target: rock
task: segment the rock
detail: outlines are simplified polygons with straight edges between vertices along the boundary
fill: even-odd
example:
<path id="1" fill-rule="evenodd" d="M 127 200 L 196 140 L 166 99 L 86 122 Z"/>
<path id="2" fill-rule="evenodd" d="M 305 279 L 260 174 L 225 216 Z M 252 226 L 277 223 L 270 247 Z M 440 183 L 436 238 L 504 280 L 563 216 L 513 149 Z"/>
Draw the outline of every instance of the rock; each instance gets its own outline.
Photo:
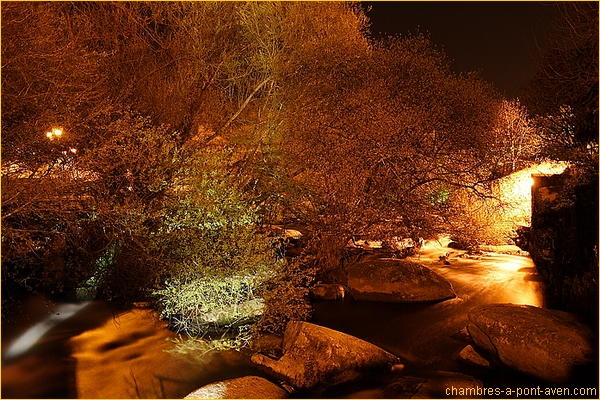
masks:
<path id="1" fill-rule="evenodd" d="M 458 355 L 459 359 L 469 364 L 486 368 L 490 368 L 490 362 L 478 353 L 471 345 L 467 345 L 466 347 L 462 349 Z"/>
<path id="2" fill-rule="evenodd" d="M 383 390 L 383 398 L 435 398 L 439 399 L 444 398 L 483 398 L 484 384 L 474 377 L 454 372 L 440 371 L 435 371 L 431 373 L 423 376 L 404 376 L 398 379 Z"/>
<path id="3" fill-rule="evenodd" d="M 250 349 L 254 352 L 259 352 L 264 354 L 268 354 L 273 357 L 281 357 L 283 354 L 283 339 L 281 336 L 269 333 L 264 333 L 262 334 L 253 336 L 253 337 L 250 343 Z"/>
<path id="4" fill-rule="evenodd" d="M 261 377 L 255 376 L 247 376 L 243 377 L 217 382 L 203 386 L 187 395 L 183 398 L 210 398 L 233 399 L 250 399 L 285 398 L 289 397 L 287 392 L 279 386 Z"/>
<path id="5" fill-rule="evenodd" d="M 357 300 L 391 302 L 425 302 L 446 300 L 457 297 L 449 281 L 425 266 L 410 261 L 386 258 L 360 262 L 349 267 L 348 278 L 348 287 L 353 297 Z"/>
<path id="6" fill-rule="evenodd" d="M 471 340 L 470 334 L 469 334 L 467 326 L 461 328 L 459 332 L 452 336 L 460 340 L 469 341 Z"/>
<path id="7" fill-rule="evenodd" d="M 338 284 L 318 284 L 310 290 L 310 295 L 313 299 L 322 300 L 334 300 L 343 299 L 345 294 L 345 290 L 343 286 Z"/>
<path id="8" fill-rule="evenodd" d="M 451 248 L 459 250 L 466 250 L 467 248 L 467 246 L 463 243 L 458 242 L 454 241 L 452 241 L 447 244 L 448 249 L 449 248 Z"/>
<path id="9" fill-rule="evenodd" d="M 297 389 L 309 391 L 318 394 L 330 387 L 357 379 L 363 375 L 373 372 L 390 371 L 393 366 L 399 363 L 399 358 L 372 344 L 347 334 L 306 322 L 292 321 L 287 326 L 284 336 L 284 353 L 282 357 L 276 360 L 259 353 L 253 355 L 252 360 L 256 365 L 278 379 L 284 380 Z"/>
<path id="10" fill-rule="evenodd" d="M 468 316 L 469 321 L 468 330 L 476 345 L 495 356 L 505 365 L 523 373 L 558 385 L 569 382 L 575 377 L 575 372 L 591 365 L 597 365 L 597 337 L 588 326 L 580 322 L 574 315 L 559 311 L 524 305 L 497 304 L 476 308 Z"/>
<path id="11" fill-rule="evenodd" d="M 398 379 L 385 388 L 382 395 L 383 398 L 410 398 L 418 392 L 420 388 L 424 385 L 427 380 L 426 378 L 409 376 L 404 376 Z"/>

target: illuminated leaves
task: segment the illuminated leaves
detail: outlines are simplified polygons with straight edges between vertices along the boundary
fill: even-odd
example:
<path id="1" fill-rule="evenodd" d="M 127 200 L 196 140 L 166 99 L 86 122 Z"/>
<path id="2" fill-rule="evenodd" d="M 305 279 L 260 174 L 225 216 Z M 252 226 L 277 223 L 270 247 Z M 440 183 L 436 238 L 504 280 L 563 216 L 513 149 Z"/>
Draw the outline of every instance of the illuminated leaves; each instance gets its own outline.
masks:
<path id="1" fill-rule="evenodd" d="M 350 58 L 327 73 L 316 73 L 307 80 L 312 81 L 312 87 L 291 88 L 290 107 L 286 116 L 290 131 L 290 157 L 302 158 L 305 170 L 298 178 L 311 190 L 309 207 L 301 211 L 326 235 L 338 237 L 341 246 L 354 234 L 402 235 L 423 234 L 439 229 L 440 218 L 447 210 L 453 189 L 459 187 L 478 189 L 489 179 L 494 158 L 489 144 L 493 141 L 500 101 L 491 87 L 475 76 L 451 74 L 444 56 L 423 36 L 390 39 L 386 42 L 374 44 L 364 58 Z"/>

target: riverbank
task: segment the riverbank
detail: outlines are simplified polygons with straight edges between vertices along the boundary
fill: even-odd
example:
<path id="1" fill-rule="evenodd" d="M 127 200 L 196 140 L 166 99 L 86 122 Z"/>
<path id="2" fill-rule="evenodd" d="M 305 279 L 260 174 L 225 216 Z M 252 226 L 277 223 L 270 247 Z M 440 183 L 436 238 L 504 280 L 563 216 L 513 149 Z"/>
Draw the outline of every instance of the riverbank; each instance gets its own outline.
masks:
<path id="1" fill-rule="evenodd" d="M 174 333 L 168 330 L 153 311 L 142 307 L 116 312 L 105 302 L 92 302 L 81 311 L 53 327 L 20 356 L 2 363 L 2 397 L 25 398 L 161 398 L 179 398 L 208 383 L 249 375 L 269 377 L 250 363 L 250 353 L 225 352 L 203 356 L 175 355 L 165 351 L 173 348 Z M 403 376 L 427 376 L 442 371 L 472 376 L 482 381 L 486 387 L 530 387 L 545 383 L 507 369 L 488 369 L 473 366 L 461 361 L 457 354 L 470 342 L 465 330 L 468 323 L 468 313 L 479 306 L 500 303 L 526 304 L 546 308 L 543 284 L 530 258 L 504 248 L 501 253 L 485 251 L 476 255 L 448 248 L 446 240 L 437 242 L 429 242 L 411 259 L 430 268 L 450 281 L 457 295 L 454 299 L 436 303 L 403 304 L 356 301 L 348 297 L 337 301 L 315 301 L 313 323 L 355 336 L 379 347 L 400 358 L 404 368 L 379 382 L 342 385 L 324 393 L 324 397 L 374 398 L 382 395 L 388 381 Z M 29 316 L 29 320 L 3 326 L 2 345 L 3 353 L 20 336 L 36 324 L 57 313 L 60 305 L 38 297 L 24 306 L 23 318 Z M 597 381 L 597 371 L 590 371 L 590 384 Z"/>

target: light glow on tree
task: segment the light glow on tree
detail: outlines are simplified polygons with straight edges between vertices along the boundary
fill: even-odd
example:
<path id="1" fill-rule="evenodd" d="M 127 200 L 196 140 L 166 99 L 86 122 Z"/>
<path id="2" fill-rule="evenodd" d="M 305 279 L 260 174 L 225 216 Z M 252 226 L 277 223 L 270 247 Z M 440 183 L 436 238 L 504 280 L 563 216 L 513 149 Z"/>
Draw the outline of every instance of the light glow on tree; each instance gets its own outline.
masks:
<path id="1" fill-rule="evenodd" d="M 63 130 L 60 128 L 53 128 L 52 130 L 47 132 L 46 135 L 47 138 L 51 140 L 53 140 L 61 137 L 63 133 Z"/>

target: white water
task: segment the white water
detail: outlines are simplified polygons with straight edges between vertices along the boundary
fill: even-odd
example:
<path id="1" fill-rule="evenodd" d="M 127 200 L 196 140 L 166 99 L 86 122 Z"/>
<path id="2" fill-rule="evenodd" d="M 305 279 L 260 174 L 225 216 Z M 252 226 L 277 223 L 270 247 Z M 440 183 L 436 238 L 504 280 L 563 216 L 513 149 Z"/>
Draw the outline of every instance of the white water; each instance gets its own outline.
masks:
<path id="1" fill-rule="evenodd" d="M 82 310 L 90 303 L 88 302 L 83 302 L 81 303 L 70 303 L 59 305 L 56 311 L 49 316 L 33 326 L 17 338 L 3 354 L 5 360 L 8 361 L 25 353 L 29 350 L 49 331 L 53 328 Z"/>

